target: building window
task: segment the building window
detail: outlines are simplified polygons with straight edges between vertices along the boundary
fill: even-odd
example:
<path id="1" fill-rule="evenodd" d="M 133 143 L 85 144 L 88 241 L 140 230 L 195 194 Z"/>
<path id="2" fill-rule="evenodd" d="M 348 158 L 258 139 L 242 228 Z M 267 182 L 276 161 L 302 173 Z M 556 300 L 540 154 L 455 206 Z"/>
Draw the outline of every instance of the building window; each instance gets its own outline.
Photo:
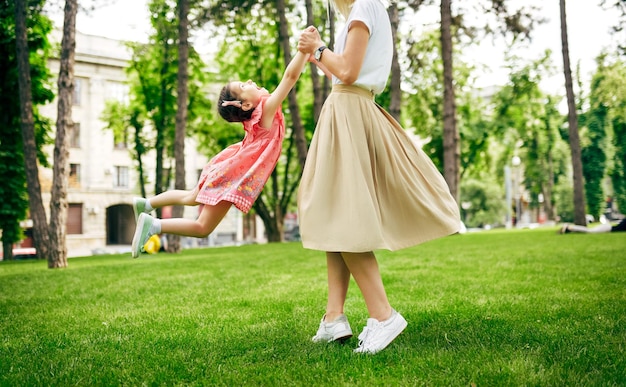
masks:
<path id="1" fill-rule="evenodd" d="M 74 80 L 74 84 L 73 105 L 78 106 L 80 106 L 82 101 L 81 102 L 82 89 L 83 83 L 81 78 L 76 78 L 75 76 Z"/>
<path id="2" fill-rule="evenodd" d="M 80 185 L 81 177 L 80 164 L 70 164 L 69 181 L 69 186 L 72 187 L 79 187 Z"/>
<path id="3" fill-rule="evenodd" d="M 81 130 L 80 123 L 74 123 L 72 128 L 70 129 L 69 138 L 69 144 L 71 148 L 80 148 L 80 138 Z"/>
<path id="4" fill-rule="evenodd" d="M 119 188 L 128 188 L 129 184 L 129 174 L 128 167 L 124 166 L 116 166 L 115 169 L 114 183 L 114 187 Z"/>
<path id="5" fill-rule="evenodd" d="M 113 99 L 119 102 L 126 104 L 129 102 L 129 86 L 124 83 L 112 81 L 108 81 L 107 84 L 106 99 Z"/>
<path id="6" fill-rule="evenodd" d="M 67 224 L 67 234 L 82 234 L 82 225 L 83 203 L 69 203 L 68 209 Z"/>

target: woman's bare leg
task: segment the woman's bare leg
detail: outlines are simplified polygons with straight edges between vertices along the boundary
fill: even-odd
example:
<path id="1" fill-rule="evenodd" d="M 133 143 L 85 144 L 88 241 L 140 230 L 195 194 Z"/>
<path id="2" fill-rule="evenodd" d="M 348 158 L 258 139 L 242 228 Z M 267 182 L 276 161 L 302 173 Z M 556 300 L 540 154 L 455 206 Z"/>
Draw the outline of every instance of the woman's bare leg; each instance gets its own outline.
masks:
<path id="1" fill-rule="evenodd" d="M 161 219 L 161 232 L 171 234 L 194 237 L 200 238 L 205 237 L 211 233 L 223 219 L 233 204 L 227 201 L 222 201 L 213 206 L 209 205 L 204 205 L 199 217 L 195 220 L 179 218 Z M 177 192 L 175 191 L 167 191 L 170 192 Z"/>
<path id="2" fill-rule="evenodd" d="M 392 309 L 389 303 L 380 273 L 377 261 L 373 252 L 357 253 L 349 253 L 343 252 L 341 254 L 347 267 L 354 278 L 362 293 L 370 316 L 379 321 L 384 321 L 391 317 L 392 313 Z"/>
<path id="3" fill-rule="evenodd" d="M 327 252 L 328 290 L 328 300 L 325 319 L 326 322 L 331 322 L 344 313 L 344 306 L 348 289 L 350 277 L 350 272 L 343 259 L 341 253 L 335 252 Z"/>

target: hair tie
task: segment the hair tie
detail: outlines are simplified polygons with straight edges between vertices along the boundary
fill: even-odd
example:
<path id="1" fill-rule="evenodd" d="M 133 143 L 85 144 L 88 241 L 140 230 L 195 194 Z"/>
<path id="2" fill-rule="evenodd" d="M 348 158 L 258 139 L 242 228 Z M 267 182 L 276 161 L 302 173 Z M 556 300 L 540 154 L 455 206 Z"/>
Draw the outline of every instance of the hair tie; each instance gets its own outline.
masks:
<path id="1" fill-rule="evenodd" d="M 231 106 L 235 106 L 241 108 L 242 104 L 241 101 L 235 100 L 231 100 L 229 101 L 223 101 L 222 105 L 221 105 L 222 107 Z"/>

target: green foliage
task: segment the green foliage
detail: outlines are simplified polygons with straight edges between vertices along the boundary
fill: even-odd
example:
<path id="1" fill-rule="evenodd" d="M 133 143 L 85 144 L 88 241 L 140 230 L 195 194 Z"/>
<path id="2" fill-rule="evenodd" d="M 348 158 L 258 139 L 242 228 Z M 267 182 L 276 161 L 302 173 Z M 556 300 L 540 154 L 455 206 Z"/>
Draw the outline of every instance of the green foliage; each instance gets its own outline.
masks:
<path id="1" fill-rule="evenodd" d="M 107 123 L 107 129 L 112 130 L 117 143 L 131 144 L 131 153 L 134 159 L 139 161 L 137 165 L 141 181 L 144 181 L 141 159 L 150 149 L 156 150 L 157 175 L 155 179 L 155 192 L 159 193 L 163 188 L 168 177 L 163 172 L 164 157 L 174 158 L 175 121 L 177 99 L 176 95 L 178 59 L 178 40 L 176 2 L 161 0 L 152 0 L 149 5 L 153 29 L 149 44 L 133 43 L 128 44 L 132 52 L 132 59 L 127 71 L 130 97 L 128 102 L 109 101 L 101 118 Z M 210 80 L 206 65 L 194 49 L 190 46 L 188 70 L 188 87 L 189 97 L 186 129 L 188 135 L 196 137 L 200 143 L 200 148 L 210 154 L 216 151 L 217 146 L 211 142 L 210 132 L 215 120 L 211 109 L 212 105 L 207 96 L 207 89 Z"/>
<path id="2" fill-rule="evenodd" d="M 279 34 L 275 8 L 256 6 L 251 14 L 244 12 L 230 13 L 220 23 L 230 26 L 225 32 L 224 40 L 216 56 L 216 62 L 220 70 L 217 78 L 224 84 L 233 81 L 245 81 L 250 79 L 271 92 L 279 84 L 285 70 L 284 54 L 277 38 Z M 295 207 L 294 198 L 301 171 L 292 134 L 292 118 L 286 100 L 283 104 L 283 111 L 285 115 L 286 133 L 282 155 L 275 170 L 254 206 L 257 213 L 261 215 L 267 213 L 272 218 L 263 217 L 267 230 L 270 222 L 282 223 L 282 219 L 276 220 Z M 312 113 L 312 93 L 310 83 L 305 79 L 307 75 L 303 74 L 300 81 L 296 85 L 302 122 L 309 129 L 308 138 L 312 136 L 314 125 Z M 241 124 L 234 125 L 226 123 L 219 119 L 215 124 L 211 132 L 216 140 L 224 146 L 240 140 L 242 136 Z M 250 23 L 261 24 L 264 28 L 248 28 Z M 293 41 L 292 47 L 295 52 L 297 42 Z"/>
<path id="3" fill-rule="evenodd" d="M 618 56 L 610 56 L 602 53 L 597 60 L 598 68 L 592 79 L 590 94 L 589 98 L 591 107 L 590 112 L 589 138 L 586 145 L 592 149 L 591 155 L 594 169 L 590 174 L 594 172 L 604 177 L 605 173 L 601 171 L 599 165 L 603 165 L 602 158 L 606 158 L 606 174 L 610 176 L 616 201 L 620 211 L 624 214 L 626 207 L 626 138 L 626 64 L 623 59 Z M 596 193 L 598 203 L 606 198 Z M 602 187 L 589 187 L 595 189 L 599 191 Z M 583 163 L 583 168 L 587 167 Z"/>
<path id="4" fill-rule="evenodd" d="M 501 186 L 487 176 L 482 180 L 473 179 L 464 179 L 461 183 L 461 209 L 462 219 L 467 227 L 475 228 L 489 226 L 498 226 L 503 224 L 504 214 L 506 210 L 506 205 L 502 199 L 503 193 Z"/>
<path id="5" fill-rule="evenodd" d="M 555 185 L 554 198 L 554 203 L 558 211 L 558 216 L 557 220 L 564 222 L 574 222 L 573 186 L 569 181 L 564 180 Z"/>
<path id="6" fill-rule="evenodd" d="M 613 162 L 612 171 L 610 175 L 613 185 L 615 198 L 619 209 L 622 213 L 626 211 L 626 184 L 626 121 L 622 118 L 616 118 L 612 121 L 612 126 L 614 133 L 614 139 L 616 150 Z"/>
<path id="7" fill-rule="evenodd" d="M 327 286 L 325 258 L 322 252 L 303 249 L 299 243 L 275 244 L 190 250 L 174 255 L 163 253 L 131 261 L 128 254 L 74 258 L 69 269 L 51 272 L 44 261 L 0 262 L 0 319 L 3 359 L 0 363 L 0 385 L 13 386 L 138 385 L 259 386 L 470 386 L 604 386 L 621 385 L 626 378 L 624 289 L 626 285 L 626 264 L 623 258 L 626 238 L 619 234 L 557 235 L 554 228 L 534 230 L 494 231 L 452 236 L 397 252 L 380 251 L 378 256 L 385 285 L 393 306 L 408 319 L 408 327 L 385 351 L 371 357 L 352 353 L 358 339 L 354 337 L 344 345 L 311 343 L 311 338 L 324 311 Z M 366 322 L 368 312 L 355 282 L 351 282 L 345 309 L 356 337 Z"/>
<path id="8" fill-rule="evenodd" d="M 21 116 L 16 49 L 14 2 L 0 2 L 0 85 L 0 176 L 2 180 L 0 187 L 0 226 L 3 243 L 10 245 L 21 240 L 23 236 L 19 222 L 27 217 L 28 203 L 22 139 Z M 49 136 L 50 122 L 38 114 L 37 106 L 51 101 L 54 97 L 50 87 L 50 74 L 47 66 L 47 62 L 51 49 L 47 36 L 51 29 L 51 21 L 40 12 L 44 1 L 30 1 L 27 10 L 27 38 L 30 54 L 32 102 L 39 162 L 44 166 L 49 165 L 43 151 L 43 146 L 50 142 Z"/>
<path id="9" fill-rule="evenodd" d="M 502 88 L 493 98 L 495 135 L 499 138 L 505 148 L 501 159 L 507 164 L 513 155 L 519 156 L 522 161 L 524 188 L 530 193 L 529 202 L 531 208 L 538 208 L 541 202 L 540 197 L 550 205 L 554 200 L 552 196 L 553 187 L 567 173 L 564 168 L 566 155 L 563 151 L 566 145 L 560 137 L 558 131 L 562 117 L 557 108 L 559 99 L 545 94 L 540 87 L 540 82 L 544 73 L 550 72 L 549 51 L 544 56 L 530 63 L 520 63 L 520 59 L 513 57 L 509 59 L 512 67 L 509 84 Z M 555 214 L 547 214 L 552 218 Z"/>
<path id="10" fill-rule="evenodd" d="M 409 64 L 409 71 L 403 79 L 403 86 L 410 91 L 403 96 L 403 117 L 408 128 L 429 141 L 422 148 L 438 167 L 441 172 L 443 168 L 443 122 L 442 118 L 443 96 L 443 66 L 440 56 L 439 32 L 432 31 L 425 34 L 421 40 L 415 41 L 409 39 L 407 55 Z M 493 138 L 494 125 L 486 114 L 487 105 L 473 87 L 472 73 L 475 70 L 459 60 L 455 60 L 454 76 L 456 89 L 457 123 L 461 140 L 461 177 L 476 175 L 489 170 L 493 155 L 489 151 Z"/>
<path id="11" fill-rule="evenodd" d="M 589 113 L 589 121 L 586 125 L 586 130 L 581 131 L 581 157 L 583 169 L 585 195 L 588 211 L 596 220 L 603 213 L 605 201 L 606 200 L 602 184 L 605 176 L 606 164 L 606 154 L 607 150 L 605 126 L 607 111 L 606 106 L 601 104 L 592 107 Z"/>
<path id="12" fill-rule="evenodd" d="M 409 39 L 407 43 L 409 47 L 407 55 L 411 77 L 405 77 L 402 81 L 408 91 L 403 97 L 402 115 L 407 129 L 412 130 L 423 138 L 431 139 L 423 148 L 440 170 L 443 168 L 443 125 L 442 121 L 443 93 L 443 66 L 440 56 L 440 49 L 437 32 L 433 31 L 424 35 L 422 39 L 415 41 Z"/>

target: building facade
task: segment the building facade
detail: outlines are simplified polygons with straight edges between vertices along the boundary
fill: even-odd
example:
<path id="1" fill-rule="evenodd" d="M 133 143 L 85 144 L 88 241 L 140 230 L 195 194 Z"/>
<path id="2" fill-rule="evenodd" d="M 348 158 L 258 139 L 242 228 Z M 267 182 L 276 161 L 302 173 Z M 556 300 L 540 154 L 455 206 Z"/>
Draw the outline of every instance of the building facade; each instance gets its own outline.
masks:
<path id="1" fill-rule="evenodd" d="M 130 52 L 123 42 L 76 32 L 75 72 L 75 87 L 72 114 L 74 128 L 69 134 L 69 170 L 67 238 L 68 256 L 72 257 L 90 255 L 94 253 L 129 251 L 135 227 L 135 222 L 131 204 L 134 197 L 139 195 L 137 164 L 125 144 L 115 143 L 113 132 L 107 129 L 102 117 L 106 103 L 111 100 L 126 101 L 128 97 L 128 87 L 126 83 L 126 71 L 130 58 Z M 262 222 L 255 218 L 246 217 L 233 207 L 231 211 L 211 236 L 203 240 L 195 238 L 183 238 L 181 242 L 184 248 L 214 245 L 264 241 Z M 198 154 L 195 140 L 189 137 L 185 143 L 187 188 L 192 188 L 196 183 L 201 170 L 211 155 Z M 52 169 L 41 167 L 40 173 L 44 206 L 49 212 L 50 191 L 52 183 Z M 155 172 L 155 156 L 149 153 L 143 160 L 149 195 L 153 185 Z M 41 109 L 42 114 L 56 123 L 57 104 L 56 100 Z M 196 218 L 200 207 L 187 207 L 184 214 L 185 218 Z M 58 59 L 51 59 L 49 67 L 54 77 L 58 76 L 59 64 Z M 60 42 L 60 32 L 56 31 L 53 40 Z M 48 152 L 51 163 L 53 147 L 49 147 Z M 244 223 L 247 232 L 244 236 Z"/>

